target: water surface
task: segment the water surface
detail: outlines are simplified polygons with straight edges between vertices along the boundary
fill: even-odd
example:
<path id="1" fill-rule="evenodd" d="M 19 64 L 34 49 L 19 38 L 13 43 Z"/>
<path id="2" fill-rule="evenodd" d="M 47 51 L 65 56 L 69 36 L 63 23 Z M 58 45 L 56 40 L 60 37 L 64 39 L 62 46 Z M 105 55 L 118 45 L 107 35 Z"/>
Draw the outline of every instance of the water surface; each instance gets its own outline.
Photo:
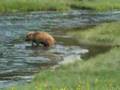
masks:
<path id="1" fill-rule="evenodd" d="M 70 36 L 66 36 L 65 33 L 66 31 L 72 28 L 84 28 L 97 25 L 104 22 L 119 21 L 120 19 L 120 13 L 119 11 L 111 12 L 103 12 L 101 13 L 93 11 L 85 10 L 75 10 L 67 12 L 44 11 L 38 12 L 22 13 L 10 14 L 0 15 L 0 88 L 16 84 L 17 83 L 29 82 L 33 77 L 34 73 L 40 72 L 40 70 L 44 68 L 48 68 L 51 66 L 62 63 L 64 59 L 65 61 L 64 63 L 68 62 L 72 60 L 80 60 L 82 55 L 86 55 L 86 53 L 89 53 L 89 57 L 97 52 L 92 53 L 92 51 L 97 50 L 101 47 L 99 47 L 92 49 L 86 45 L 84 46 L 79 44 L 77 40 Z M 24 41 L 25 36 L 28 31 L 44 31 L 48 32 L 54 36 L 56 38 L 57 42 L 52 48 L 48 49 L 44 49 L 40 47 L 35 48 L 31 47 L 31 43 L 28 43 Z"/>

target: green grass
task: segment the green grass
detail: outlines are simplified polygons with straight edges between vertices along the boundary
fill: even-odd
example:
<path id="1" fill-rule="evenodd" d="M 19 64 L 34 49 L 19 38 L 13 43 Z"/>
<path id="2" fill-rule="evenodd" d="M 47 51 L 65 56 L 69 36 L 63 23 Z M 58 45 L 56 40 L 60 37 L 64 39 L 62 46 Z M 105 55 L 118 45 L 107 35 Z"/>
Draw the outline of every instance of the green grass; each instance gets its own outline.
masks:
<path id="1" fill-rule="evenodd" d="M 0 11 L 1 13 L 12 12 L 18 12 L 20 11 L 24 12 L 31 11 L 35 11 L 48 10 L 63 11 L 73 9 L 91 9 L 99 11 L 110 10 L 115 10 L 115 9 L 119 10 L 120 8 L 120 0 L 28 0 L 30 1 L 26 0 L 0 0 Z"/>
<path id="2" fill-rule="evenodd" d="M 109 45 L 118 45 L 119 47 L 120 43 L 120 22 L 114 22 L 110 23 L 105 23 L 90 29 L 86 30 L 78 30 L 80 29 L 76 30 L 73 30 L 67 33 L 75 37 L 79 40 L 80 43 L 97 44 L 101 44 L 102 46 L 102 44 L 106 45 L 104 44 Z"/>
<path id="3" fill-rule="evenodd" d="M 23 85 L 15 86 L 11 87 L 7 89 L 1 89 L 4 90 L 119 90 L 120 88 L 120 48 L 115 48 L 111 50 L 111 51 L 104 54 L 99 55 L 86 61 L 78 61 L 73 64 L 65 65 L 67 66 L 62 66 L 59 68 L 53 71 L 49 69 L 50 70 L 45 70 L 40 72 L 33 81 L 32 83 Z"/>
<path id="4" fill-rule="evenodd" d="M 99 11 L 113 10 L 116 9 L 116 10 L 120 9 L 120 0 L 77 0 L 76 2 L 72 3 L 72 6 L 78 8 L 87 8 L 85 9 L 89 8 L 87 9 L 93 9 Z"/>
<path id="5" fill-rule="evenodd" d="M 13 12 L 24 11 L 24 12 L 28 11 L 32 11 L 47 10 L 57 10 L 62 11 L 70 9 L 69 8 L 66 2 L 68 1 L 66 0 L 28 0 L 30 1 L 26 0 L 0 0 L 0 12 Z"/>

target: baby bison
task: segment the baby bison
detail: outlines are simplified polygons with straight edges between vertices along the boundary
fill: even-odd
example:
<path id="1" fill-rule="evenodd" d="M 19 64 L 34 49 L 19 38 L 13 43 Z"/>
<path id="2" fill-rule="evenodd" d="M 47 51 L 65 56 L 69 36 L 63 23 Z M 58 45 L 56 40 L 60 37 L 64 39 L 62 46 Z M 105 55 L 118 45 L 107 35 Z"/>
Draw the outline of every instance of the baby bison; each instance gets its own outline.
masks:
<path id="1" fill-rule="evenodd" d="M 32 46 L 39 46 L 40 44 L 44 46 L 45 47 L 49 47 L 55 44 L 55 40 L 51 35 L 46 32 L 30 32 L 28 33 L 27 34 L 25 40 L 26 41 L 32 41 Z"/>

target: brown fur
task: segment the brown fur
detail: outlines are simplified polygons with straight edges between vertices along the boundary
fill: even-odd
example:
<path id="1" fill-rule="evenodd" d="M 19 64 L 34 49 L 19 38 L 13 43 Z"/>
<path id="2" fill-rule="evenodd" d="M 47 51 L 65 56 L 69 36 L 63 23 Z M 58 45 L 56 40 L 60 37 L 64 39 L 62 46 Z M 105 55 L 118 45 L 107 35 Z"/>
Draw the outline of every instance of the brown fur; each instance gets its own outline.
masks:
<path id="1" fill-rule="evenodd" d="M 49 47 L 55 44 L 55 40 L 51 35 L 46 32 L 29 32 L 26 36 L 26 41 L 32 41 L 32 45 L 36 44 L 38 46 L 40 44 L 41 44 L 45 47 Z"/>

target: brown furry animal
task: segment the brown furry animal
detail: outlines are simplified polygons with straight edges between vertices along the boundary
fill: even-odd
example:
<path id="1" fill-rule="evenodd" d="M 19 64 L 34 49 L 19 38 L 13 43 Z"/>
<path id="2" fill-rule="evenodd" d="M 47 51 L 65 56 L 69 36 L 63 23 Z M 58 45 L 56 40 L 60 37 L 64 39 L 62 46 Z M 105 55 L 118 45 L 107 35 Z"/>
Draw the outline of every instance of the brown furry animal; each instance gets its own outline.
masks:
<path id="1" fill-rule="evenodd" d="M 32 46 L 36 46 L 34 45 L 39 46 L 40 44 L 43 45 L 45 47 L 49 47 L 55 44 L 55 40 L 51 35 L 46 32 L 29 32 L 26 36 L 25 42 L 26 41 L 32 41 Z"/>

